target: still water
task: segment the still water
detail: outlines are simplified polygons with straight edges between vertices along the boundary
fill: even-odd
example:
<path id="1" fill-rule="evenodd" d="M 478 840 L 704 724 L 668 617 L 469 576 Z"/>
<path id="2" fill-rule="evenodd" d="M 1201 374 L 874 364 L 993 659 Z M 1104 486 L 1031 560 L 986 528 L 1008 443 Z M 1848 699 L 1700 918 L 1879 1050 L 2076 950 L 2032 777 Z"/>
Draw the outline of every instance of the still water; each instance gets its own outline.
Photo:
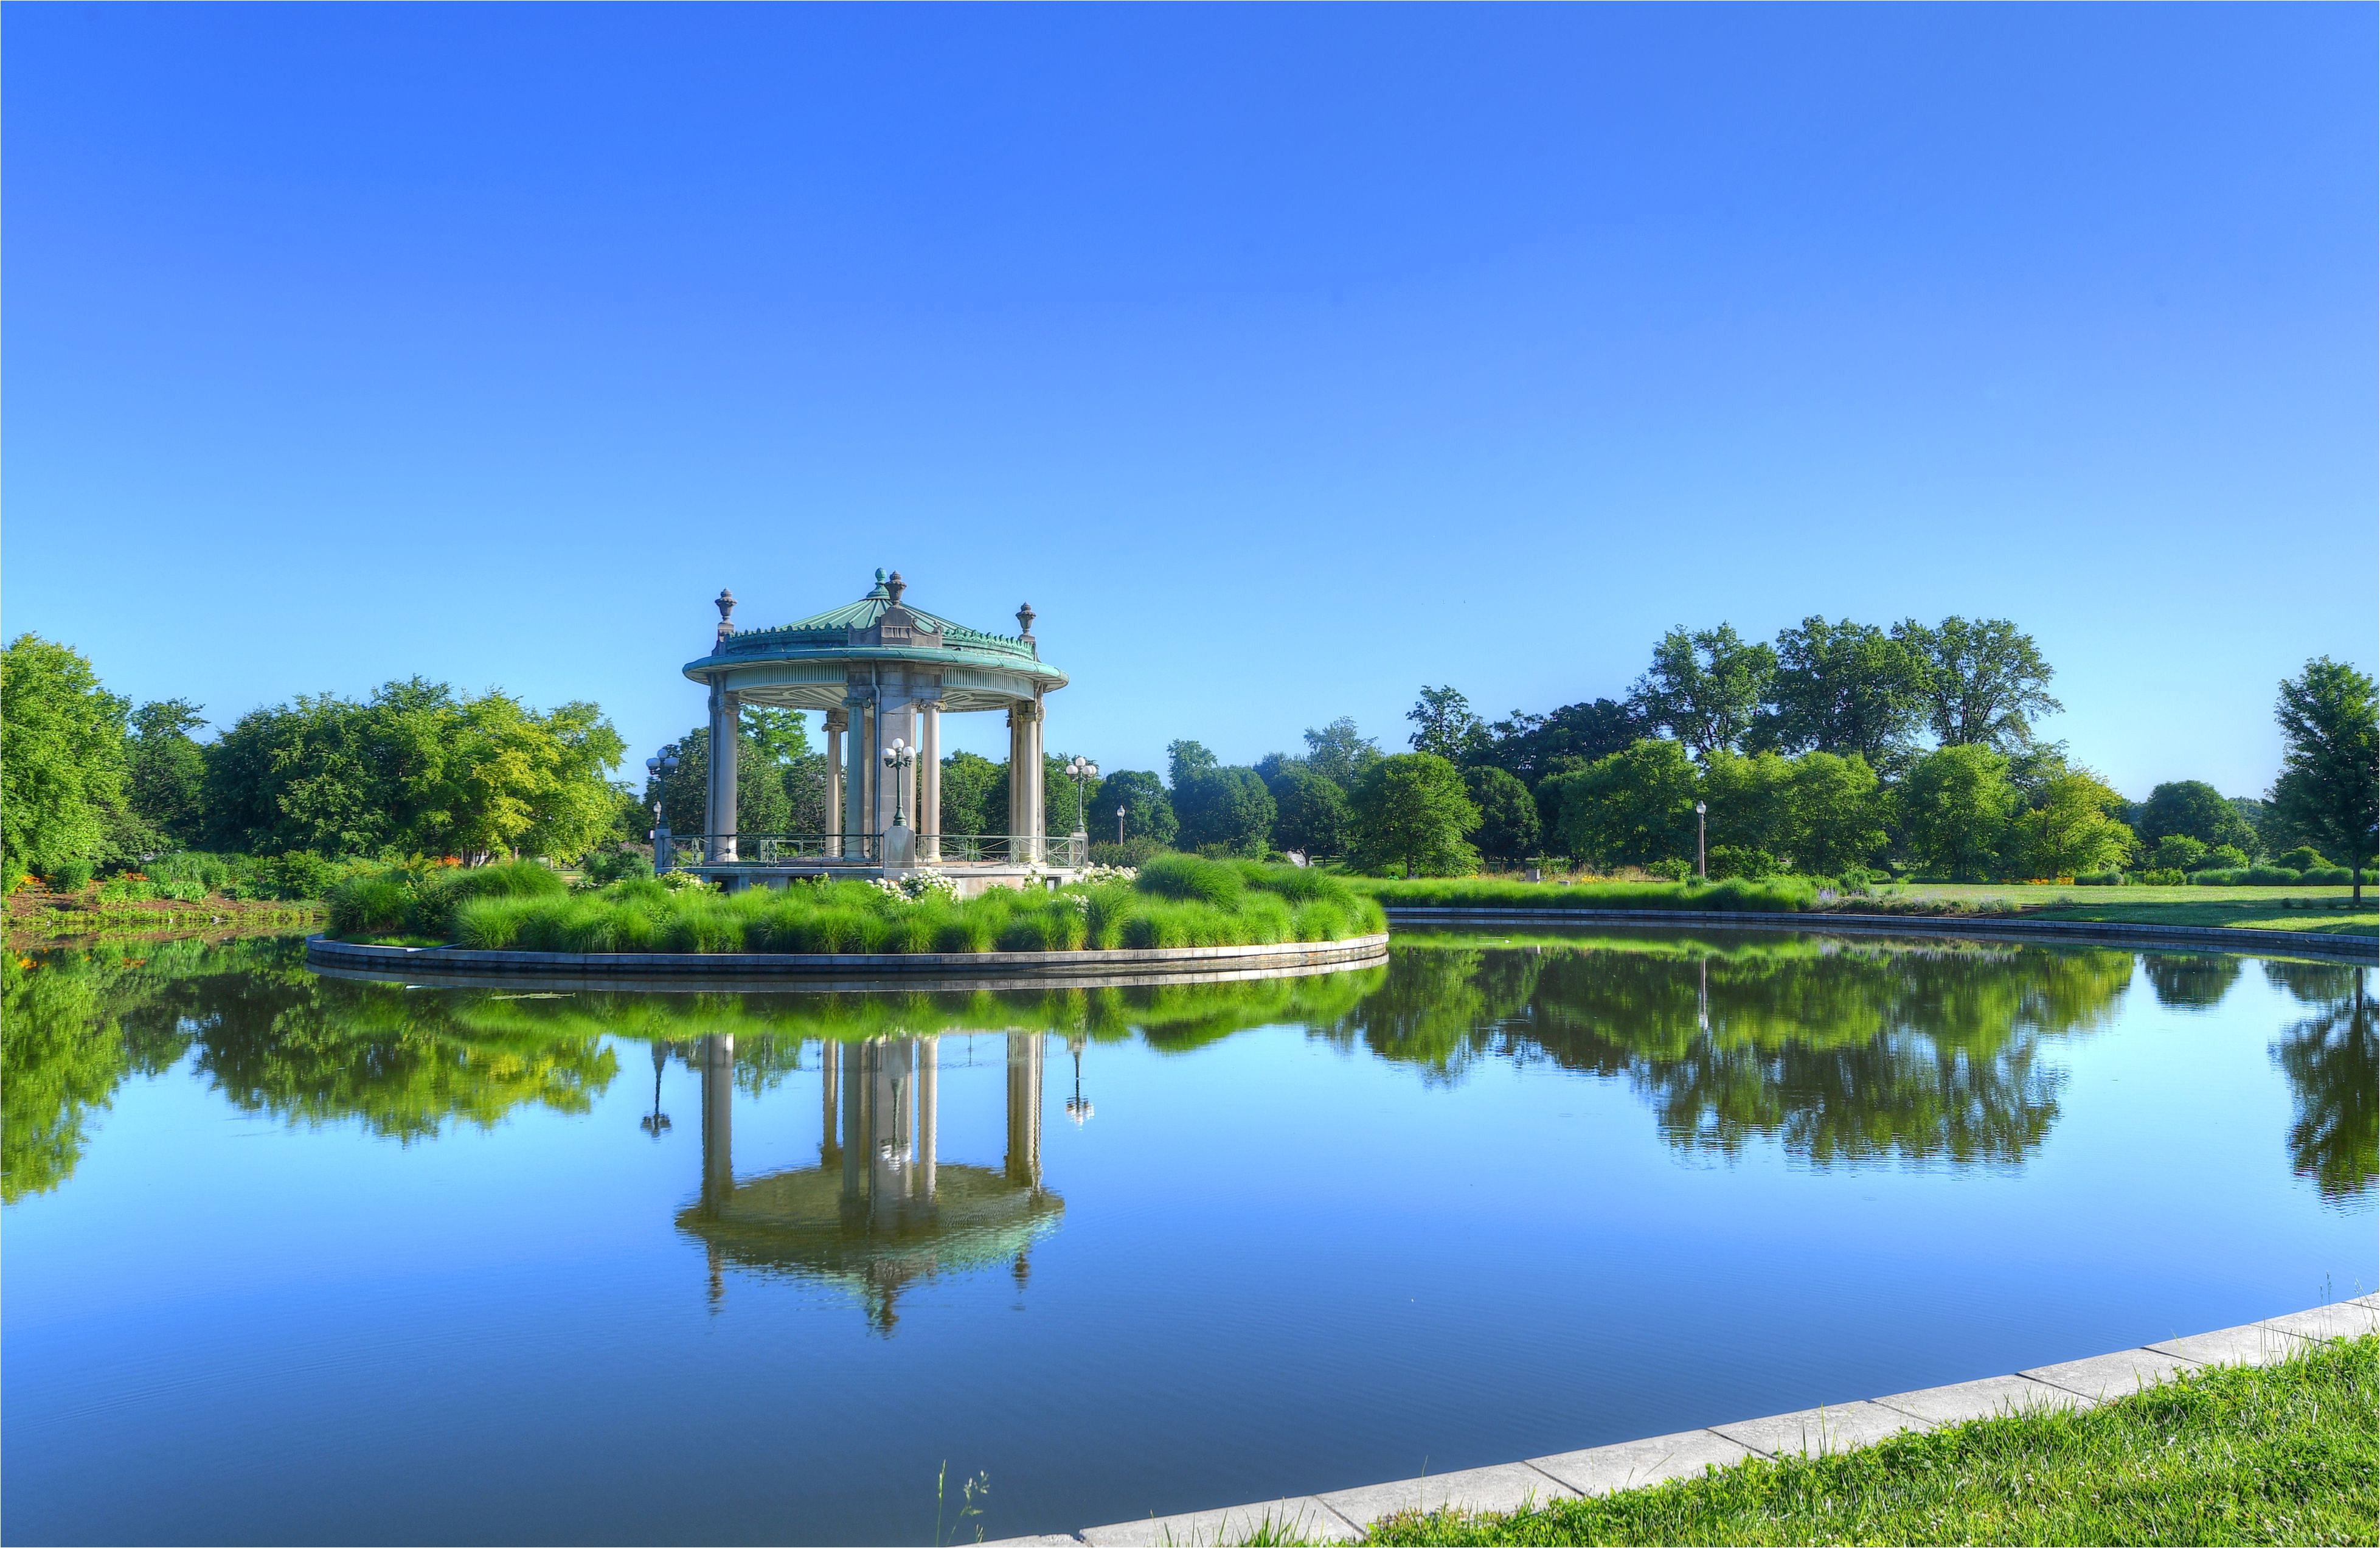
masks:
<path id="1" fill-rule="evenodd" d="M 2374 1011 L 2355 969 L 2221 957 L 1646 931 L 1507 938 L 1401 932 L 1387 968 L 1270 984 L 1041 996 L 565 995 L 418 990 L 314 979 L 293 941 L 128 945 L 6 961 L 6 1200 L 0 1221 L 0 1534 L 14 1542 L 919 1542 L 952 1538 L 998 1537 L 1435 1472 L 1981 1375 L 2282 1313 L 2376 1285 Z"/>

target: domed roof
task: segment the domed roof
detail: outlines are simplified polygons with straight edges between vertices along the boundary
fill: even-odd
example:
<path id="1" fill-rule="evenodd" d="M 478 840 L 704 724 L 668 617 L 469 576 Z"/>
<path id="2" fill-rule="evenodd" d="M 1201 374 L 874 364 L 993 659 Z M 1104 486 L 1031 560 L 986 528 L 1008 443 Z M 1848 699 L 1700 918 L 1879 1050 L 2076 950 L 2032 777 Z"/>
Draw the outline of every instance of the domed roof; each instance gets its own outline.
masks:
<path id="1" fill-rule="evenodd" d="M 1010 636 L 977 629 L 904 602 L 905 584 L 898 571 L 877 570 L 874 587 L 859 600 L 785 625 L 740 630 L 730 622 L 735 598 L 723 591 L 718 602 L 722 616 L 712 652 L 685 667 L 686 676 L 699 680 L 726 669 L 774 663 L 899 662 L 911 666 L 990 669 L 1026 692 L 1053 690 L 1066 683 L 1066 674 L 1041 661 L 1030 628 L 1035 614 L 1028 603 L 1018 608 L 1019 631 Z"/>

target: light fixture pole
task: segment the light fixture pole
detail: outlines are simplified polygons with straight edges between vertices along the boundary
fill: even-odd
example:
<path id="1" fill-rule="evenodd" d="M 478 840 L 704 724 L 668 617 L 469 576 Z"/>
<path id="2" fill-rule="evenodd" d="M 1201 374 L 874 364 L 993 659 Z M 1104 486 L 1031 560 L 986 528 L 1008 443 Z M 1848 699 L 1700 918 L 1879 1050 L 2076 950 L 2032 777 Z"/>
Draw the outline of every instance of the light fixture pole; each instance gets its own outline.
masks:
<path id="1" fill-rule="evenodd" d="M 1696 872 L 1697 879 L 1706 881 L 1706 803 L 1699 799 L 1694 807 L 1697 816 L 1697 850 Z"/>
<path id="2" fill-rule="evenodd" d="M 892 823 L 895 827 L 905 825 L 905 786 L 904 777 L 912 767 L 916 760 L 916 749 L 905 744 L 903 738 L 896 737 L 882 752 L 881 757 L 884 767 L 894 774 L 896 811 Z"/>
<path id="3" fill-rule="evenodd" d="M 1077 792 L 1077 820 L 1074 830 L 1075 835 L 1087 838 L 1085 804 L 1087 782 L 1099 776 L 1099 766 L 1093 762 L 1078 755 L 1066 765 L 1065 772 L 1075 782 Z"/>
<path id="4" fill-rule="evenodd" d="M 1120 802 L 1115 813 L 1118 824 L 1118 837 L 1117 842 L 1120 847 L 1124 843 L 1124 835 L 1126 811 L 1126 806 Z"/>
<path id="5" fill-rule="evenodd" d="M 664 816 L 665 778 L 679 766 L 680 761 L 673 747 L 666 746 L 645 762 L 654 788 L 653 811 L 656 822 L 653 834 L 655 874 L 660 874 L 674 869 L 674 840 Z"/>

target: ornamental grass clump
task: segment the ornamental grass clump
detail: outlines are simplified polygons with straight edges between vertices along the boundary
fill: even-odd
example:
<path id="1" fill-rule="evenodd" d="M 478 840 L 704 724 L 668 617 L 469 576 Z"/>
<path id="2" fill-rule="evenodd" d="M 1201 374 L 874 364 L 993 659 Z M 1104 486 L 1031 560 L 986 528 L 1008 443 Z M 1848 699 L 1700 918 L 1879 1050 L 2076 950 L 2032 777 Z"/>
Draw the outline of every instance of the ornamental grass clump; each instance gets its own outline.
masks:
<path id="1" fill-rule="evenodd" d="M 832 954 L 1027 952 L 1233 945 L 1337 940 L 1386 929 L 1379 907 L 1336 878 L 1293 868 L 1170 856 L 1155 860 L 1139 873 L 1058 889 L 998 889 L 961 902 L 948 886 L 885 887 L 870 882 L 801 882 L 728 894 L 703 887 L 673 887 L 666 879 L 633 877 L 592 889 L 555 890 L 538 879 L 514 875 L 460 884 L 441 879 L 407 895 L 401 879 L 376 889 L 355 885 L 343 894 L 341 920 L 359 931 L 398 916 L 418 929 L 431 913 L 422 897 L 434 884 L 444 923 L 421 932 L 475 948 L 588 954 L 635 952 Z"/>

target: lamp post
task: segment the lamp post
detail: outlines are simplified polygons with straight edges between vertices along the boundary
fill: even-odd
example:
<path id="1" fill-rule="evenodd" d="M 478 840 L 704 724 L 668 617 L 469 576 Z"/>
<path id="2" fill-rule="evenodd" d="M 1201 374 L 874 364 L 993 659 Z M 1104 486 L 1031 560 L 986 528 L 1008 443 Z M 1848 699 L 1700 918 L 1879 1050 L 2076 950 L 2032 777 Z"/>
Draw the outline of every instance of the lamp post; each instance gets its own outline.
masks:
<path id="1" fill-rule="evenodd" d="M 1117 842 L 1120 847 L 1124 842 L 1124 834 L 1126 811 L 1126 806 L 1120 802 L 1115 813 L 1118 824 L 1118 837 Z"/>
<path id="2" fill-rule="evenodd" d="M 1706 881 L 1706 803 L 1698 799 L 1694 807 L 1697 816 L 1697 852 L 1696 872 L 1697 879 Z"/>
<path id="3" fill-rule="evenodd" d="M 1093 1104 L 1081 1096 L 1081 1059 L 1084 1044 L 1083 1040 L 1078 1037 L 1068 1040 L 1074 1061 L 1075 1078 L 1075 1094 L 1064 1103 L 1064 1109 L 1070 1120 L 1079 1127 L 1094 1115 Z"/>
<path id="4" fill-rule="evenodd" d="M 904 775 L 915 765 L 916 749 L 905 744 L 905 740 L 897 737 L 882 752 L 881 757 L 884 767 L 894 774 L 896 811 L 892 823 L 894 826 L 905 826 L 905 813 Z"/>
<path id="5" fill-rule="evenodd" d="M 674 841 L 664 815 L 665 777 L 678 768 L 680 761 L 673 747 L 666 746 L 645 762 L 656 795 L 653 807 L 656 823 L 652 836 L 654 847 L 654 869 L 657 875 L 674 869 Z"/>
<path id="6" fill-rule="evenodd" d="M 1086 786 L 1087 781 L 1098 777 L 1099 770 L 1095 762 L 1078 755 L 1066 765 L 1065 772 L 1077 785 L 1077 820 L 1075 825 L 1075 835 L 1087 837 L 1085 813 Z"/>

